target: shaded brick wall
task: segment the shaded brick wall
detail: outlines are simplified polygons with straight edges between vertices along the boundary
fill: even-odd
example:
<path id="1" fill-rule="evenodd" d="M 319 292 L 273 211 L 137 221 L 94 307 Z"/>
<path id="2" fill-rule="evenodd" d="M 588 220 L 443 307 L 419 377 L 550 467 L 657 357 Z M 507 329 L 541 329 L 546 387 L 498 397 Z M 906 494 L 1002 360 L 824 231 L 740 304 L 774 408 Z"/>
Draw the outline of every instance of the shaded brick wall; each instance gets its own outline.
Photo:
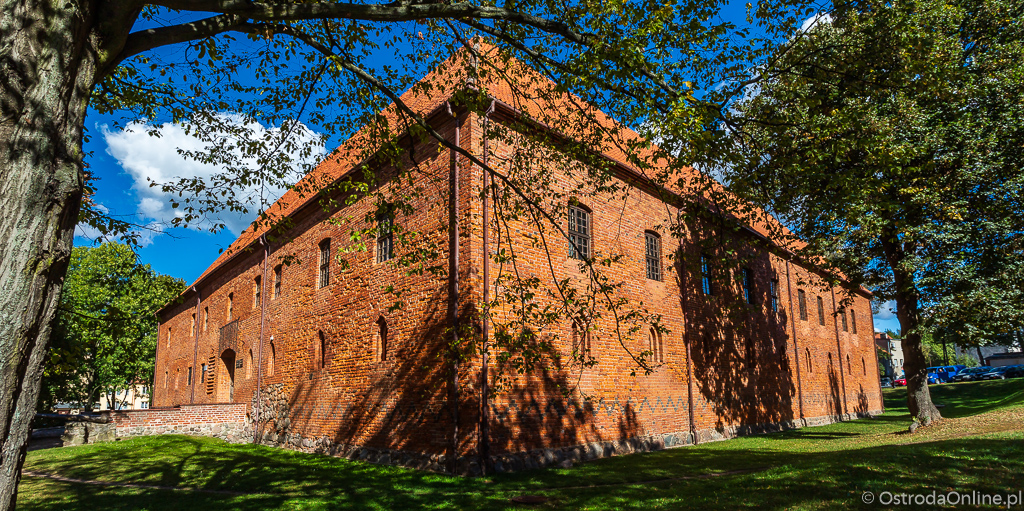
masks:
<path id="1" fill-rule="evenodd" d="M 654 438 L 653 447 L 689 443 L 691 415 L 699 438 L 708 439 L 834 420 L 839 417 L 882 409 L 873 352 L 870 304 L 867 296 L 855 295 L 850 308 L 857 314 L 857 333 L 840 329 L 836 303 L 844 296 L 821 285 L 810 271 L 787 261 L 782 251 L 758 247 L 756 237 L 744 232 L 729 233 L 727 245 L 746 252 L 760 298 L 754 305 L 741 305 L 732 267 L 719 269 L 716 297 L 705 297 L 700 293 L 699 246 L 713 231 L 697 221 L 682 226 L 683 237 L 674 237 L 669 229 L 680 211 L 653 192 L 618 177 L 628 196 L 580 192 L 578 198 L 592 212 L 594 249 L 624 255 L 624 259 L 603 269 L 612 281 L 623 283 L 620 296 L 662 318 L 664 357 L 650 376 L 640 372 L 625 350 L 638 353 L 648 348 L 644 325 L 622 325 L 617 335 L 614 321 L 606 315 L 592 323 L 591 344 L 599 365 L 585 370 L 568 364 L 553 364 L 541 373 L 513 377 L 490 404 L 492 454 L 613 442 L 630 438 Z M 452 427 L 445 387 L 446 367 L 441 357 L 448 295 L 445 275 L 428 272 L 411 276 L 392 264 L 374 264 L 374 250 L 344 254 L 345 266 L 332 259 L 330 285 L 318 288 L 318 243 L 330 237 L 333 251 L 354 247 L 347 234 L 352 227 L 366 227 L 363 218 L 377 206 L 368 198 L 347 205 L 313 206 L 299 212 L 287 239 L 271 240 L 266 266 L 261 246 L 238 254 L 204 281 L 180 303 L 166 309 L 161 318 L 154 390 L 155 407 L 232 401 L 246 408 L 250 421 L 260 412 L 259 434 L 272 443 L 328 452 L 351 452 L 338 446 L 365 446 L 381 452 L 444 453 Z M 395 222 L 425 234 L 415 242 L 433 249 L 442 268 L 447 262 L 447 182 L 451 154 L 426 143 L 416 149 L 415 183 L 423 193 L 412 200 L 418 212 Z M 481 172 L 460 157 L 460 304 L 462 321 L 472 321 L 482 299 Z M 504 227 L 518 236 L 502 243 L 516 248 L 523 274 L 582 283 L 578 261 L 566 257 L 567 244 L 552 233 L 551 256 L 524 236 L 536 234 L 536 228 L 521 220 Z M 477 355 L 461 367 L 460 453 L 473 454 L 476 446 L 480 360 Z M 644 231 L 661 233 L 664 277 L 658 282 L 644 277 Z M 461 145 L 482 156 L 482 118 L 468 113 L 461 118 Z M 544 330 L 564 356 L 570 351 L 571 323 L 567 321 Z M 491 141 L 492 162 L 515 155 L 514 144 Z M 261 276 L 265 321 L 261 338 L 260 310 L 253 300 L 254 279 Z M 382 362 L 376 324 L 382 317 L 388 324 L 388 349 Z M 770 311 L 765 294 L 772 279 L 778 281 L 779 311 Z M 798 288 L 808 293 L 808 320 L 800 320 L 796 311 Z M 573 190 L 579 183 L 569 172 L 556 178 L 561 191 Z M 443 133 L 452 134 L 456 121 L 440 115 L 433 120 Z M 282 296 L 273 297 L 274 268 L 282 264 Z M 824 298 L 825 326 L 818 323 L 816 296 Z M 561 390 L 577 386 L 580 392 L 566 399 Z M 203 383 L 200 368 L 205 363 L 213 368 Z M 510 313 L 506 308 L 493 311 L 499 322 Z M 499 249 L 494 221 L 491 250 Z M 193 385 L 186 382 L 188 368 L 193 366 Z M 257 380 L 262 390 L 259 404 L 256 399 Z M 396 247 L 399 255 L 413 247 Z M 402 308 L 389 308 L 400 298 Z M 398 294 L 384 291 L 391 284 Z"/>

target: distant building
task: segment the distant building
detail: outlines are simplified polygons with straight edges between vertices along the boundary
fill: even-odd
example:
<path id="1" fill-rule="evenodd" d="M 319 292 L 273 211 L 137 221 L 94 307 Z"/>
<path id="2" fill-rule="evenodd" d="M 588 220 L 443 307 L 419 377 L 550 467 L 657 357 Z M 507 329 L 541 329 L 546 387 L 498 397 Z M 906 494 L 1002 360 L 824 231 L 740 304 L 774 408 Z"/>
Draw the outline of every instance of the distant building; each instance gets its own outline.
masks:
<path id="1" fill-rule="evenodd" d="M 885 376 L 896 378 L 904 376 L 904 357 L 902 345 L 902 341 L 891 337 L 886 332 L 877 332 L 875 335 L 875 343 L 877 348 L 885 353 L 886 357 L 880 357 L 880 362 L 886 372 Z"/>

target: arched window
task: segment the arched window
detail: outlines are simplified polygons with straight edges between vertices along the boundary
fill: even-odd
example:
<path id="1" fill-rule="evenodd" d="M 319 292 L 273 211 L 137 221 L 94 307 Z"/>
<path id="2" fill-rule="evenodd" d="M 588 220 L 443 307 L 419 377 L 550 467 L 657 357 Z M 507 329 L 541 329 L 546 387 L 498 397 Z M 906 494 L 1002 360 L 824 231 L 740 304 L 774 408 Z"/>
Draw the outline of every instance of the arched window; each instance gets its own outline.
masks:
<path id="1" fill-rule="evenodd" d="M 590 212 L 578 206 L 569 206 L 568 234 L 570 243 L 569 246 L 569 257 L 577 259 L 585 259 L 590 257 L 591 253 L 591 242 L 592 234 Z"/>
<path id="2" fill-rule="evenodd" d="M 390 211 L 377 215 L 377 224 L 376 255 L 376 263 L 382 263 L 390 260 L 393 256 L 393 223 Z"/>
<path id="3" fill-rule="evenodd" d="M 866 362 L 864 358 L 862 356 L 862 375 L 866 375 Z"/>
<path id="4" fill-rule="evenodd" d="M 581 319 L 577 319 L 572 322 L 572 345 L 575 353 L 585 354 L 591 351 L 591 336 L 585 322 Z"/>
<path id="5" fill-rule="evenodd" d="M 251 347 L 248 353 L 248 359 L 246 362 L 246 369 L 245 371 L 247 379 L 251 378 L 252 373 L 253 355 Z"/>
<path id="6" fill-rule="evenodd" d="M 324 332 L 319 330 L 318 334 L 318 338 L 317 355 L 316 359 L 317 369 L 324 369 L 326 366 L 327 354 L 326 356 L 327 348 L 326 338 Z"/>
<path id="7" fill-rule="evenodd" d="M 852 333 L 856 334 L 857 333 L 857 329 L 856 314 L 854 310 L 850 310 L 851 316 L 851 321 Z"/>
<path id="8" fill-rule="evenodd" d="M 269 348 L 269 353 L 267 365 L 267 370 L 268 376 L 273 376 L 275 367 L 275 354 L 276 356 L 275 346 L 273 342 L 271 342 Z"/>
<path id="9" fill-rule="evenodd" d="M 808 348 L 805 348 L 805 361 L 809 372 L 813 373 L 813 365 L 810 352 Z"/>
<path id="10" fill-rule="evenodd" d="M 227 321 L 230 322 L 233 316 L 233 293 L 229 293 L 228 297 L 227 308 Z"/>
<path id="11" fill-rule="evenodd" d="M 755 304 L 755 298 L 753 286 L 753 274 L 751 269 L 747 268 L 741 268 L 741 283 L 744 300 L 747 304 Z"/>
<path id="12" fill-rule="evenodd" d="M 839 311 L 841 322 L 842 329 L 844 332 L 848 332 L 848 322 L 845 309 Z"/>
<path id="13" fill-rule="evenodd" d="M 196 314 L 192 312 L 191 317 L 190 336 L 194 336 L 196 332 Z"/>
<path id="14" fill-rule="evenodd" d="M 377 329 L 377 360 L 382 362 L 387 360 L 388 350 L 388 326 L 387 322 L 383 316 L 380 316 L 376 323 Z"/>
<path id="15" fill-rule="evenodd" d="M 847 373 L 852 375 L 852 368 L 849 353 L 846 357 L 847 359 L 846 363 Z"/>
<path id="16" fill-rule="evenodd" d="M 171 326 L 167 328 L 166 347 L 170 349 L 171 342 L 172 330 Z"/>
<path id="17" fill-rule="evenodd" d="M 648 279 L 662 281 L 661 260 L 661 243 L 660 236 L 656 233 L 648 230 L 645 234 L 645 248 L 646 270 L 646 275 Z"/>
<path id="18" fill-rule="evenodd" d="M 330 240 L 329 238 L 322 241 L 319 245 L 319 271 L 318 288 L 325 288 L 330 282 Z"/>
<path id="19" fill-rule="evenodd" d="M 661 334 L 652 326 L 648 331 L 648 336 L 649 348 L 652 353 L 652 360 L 657 363 L 664 363 L 664 348 Z"/>
<path id="20" fill-rule="evenodd" d="M 817 301 L 818 317 L 820 325 L 825 325 L 825 315 L 822 296 L 816 297 Z"/>
<path id="21" fill-rule="evenodd" d="M 798 291 L 798 301 L 799 315 L 800 319 L 805 321 L 808 319 L 808 315 L 806 298 L 806 294 L 804 290 L 800 289 Z"/>
<path id="22" fill-rule="evenodd" d="M 700 257 L 701 282 L 702 288 L 701 288 L 704 295 L 710 296 L 714 294 L 714 290 L 712 276 L 712 271 L 708 256 L 702 253 Z"/>
<path id="23" fill-rule="evenodd" d="M 281 294 L 282 280 L 282 265 L 277 265 L 274 269 L 274 279 L 273 298 L 279 298 Z"/>
<path id="24" fill-rule="evenodd" d="M 253 292 L 254 300 L 254 308 L 260 307 L 261 303 L 261 292 L 262 284 L 260 275 L 254 278 L 254 294 Z"/>
<path id="25" fill-rule="evenodd" d="M 203 332 L 206 332 L 207 330 L 209 318 L 209 308 L 208 306 L 204 308 L 203 319 Z"/>

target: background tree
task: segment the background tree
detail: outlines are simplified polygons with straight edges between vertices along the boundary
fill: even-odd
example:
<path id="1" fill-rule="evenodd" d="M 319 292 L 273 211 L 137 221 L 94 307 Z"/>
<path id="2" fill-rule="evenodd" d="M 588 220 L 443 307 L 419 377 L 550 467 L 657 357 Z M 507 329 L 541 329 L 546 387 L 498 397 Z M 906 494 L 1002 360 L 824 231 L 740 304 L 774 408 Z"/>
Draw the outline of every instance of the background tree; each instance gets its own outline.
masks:
<path id="1" fill-rule="evenodd" d="M 774 62 L 757 70 L 764 79 L 729 115 L 727 125 L 738 156 L 724 172 L 733 190 L 776 213 L 795 235 L 811 242 L 802 252 L 872 289 L 880 300 L 894 299 L 902 331 L 910 412 L 923 425 L 941 417 L 928 392 L 922 334 L 934 327 L 954 328 L 959 321 L 1006 329 L 1021 320 L 1022 251 L 1024 223 L 1021 207 L 1024 85 L 1024 26 L 1019 19 L 1020 2 L 975 0 L 885 2 L 837 1 L 833 10 L 781 47 Z"/>
<path id="2" fill-rule="evenodd" d="M 27 3 L 4 0 L 0 7 L 0 204 L 6 212 L 0 226 L 4 257 L 0 261 L 0 309 L 8 320 L 0 325 L 0 510 L 12 507 L 27 438 L 28 424 L 38 396 L 41 372 L 71 251 L 73 227 L 84 220 L 105 235 L 133 235 L 136 226 L 103 214 L 86 196 L 99 184 L 88 174 L 82 145 L 87 110 L 161 122 L 178 122 L 210 145 L 188 157 L 219 165 L 222 170 L 206 181 L 187 178 L 157 185 L 178 193 L 176 225 L 224 226 L 212 217 L 221 210 L 258 212 L 261 222 L 278 222 L 266 208 L 276 198 L 265 191 L 295 185 L 295 160 L 310 154 L 309 137 L 299 136 L 304 125 L 313 125 L 333 137 L 346 137 L 367 126 L 364 155 L 402 153 L 396 134 L 415 133 L 457 151 L 453 143 L 437 136 L 414 110 L 402 105 L 398 93 L 478 35 L 491 38 L 503 51 L 462 61 L 462 65 L 498 76 L 512 57 L 527 61 L 558 85 L 547 94 L 572 92 L 629 126 L 659 126 L 676 133 L 701 124 L 709 113 L 693 95 L 694 87 L 713 86 L 764 55 L 749 34 L 716 16 L 724 1 L 688 0 L 682 3 L 448 3 L 242 2 L 231 0 L 185 0 Z M 781 1 L 760 3 L 753 15 L 788 28 L 804 14 Z M 376 114 L 393 101 L 402 122 L 390 124 Z M 596 128 L 594 138 L 580 137 L 581 144 L 593 146 L 615 137 Z M 274 127 L 270 136 L 253 136 L 256 122 Z M 354 185 L 361 194 L 370 189 L 365 184 Z M 572 126 L 554 125 L 569 134 Z M 642 148 L 625 147 L 634 156 Z M 586 115 L 573 123 L 594 120 Z M 317 185 L 304 193 L 320 193 Z"/>
<path id="3" fill-rule="evenodd" d="M 60 303 L 57 322 L 43 377 L 45 399 L 40 401 L 41 409 L 48 410 L 56 402 L 71 403 L 85 410 L 94 409 L 102 394 L 114 408 L 118 392 L 133 389 L 140 383 L 152 387 L 156 344 L 158 337 L 156 311 L 177 297 L 186 287 L 182 280 L 157 274 L 147 265 L 138 264 L 135 254 L 127 245 L 107 242 L 96 248 L 74 247 Z"/>

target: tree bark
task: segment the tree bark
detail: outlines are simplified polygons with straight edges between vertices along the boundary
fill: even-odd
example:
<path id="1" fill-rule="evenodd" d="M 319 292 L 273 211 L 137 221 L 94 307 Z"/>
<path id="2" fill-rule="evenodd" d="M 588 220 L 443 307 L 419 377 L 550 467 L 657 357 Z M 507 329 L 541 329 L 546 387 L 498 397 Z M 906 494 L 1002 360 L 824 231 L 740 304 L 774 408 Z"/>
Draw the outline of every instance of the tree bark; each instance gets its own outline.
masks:
<path id="1" fill-rule="evenodd" d="M 89 94 L 94 84 L 97 54 L 91 34 L 91 5 L 60 0 L 48 2 L 25 2 L 17 0 L 0 0 L 0 203 L 6 220 L 0 223 L 3 256 L 0 260 L 0 383 L 0 511 L 14 508 L 16 491 L 26 451 L 28 435 L 41 385 L 42 368 L 63 279 L 68 266 L 83 188 L 82 135 Z"/>

